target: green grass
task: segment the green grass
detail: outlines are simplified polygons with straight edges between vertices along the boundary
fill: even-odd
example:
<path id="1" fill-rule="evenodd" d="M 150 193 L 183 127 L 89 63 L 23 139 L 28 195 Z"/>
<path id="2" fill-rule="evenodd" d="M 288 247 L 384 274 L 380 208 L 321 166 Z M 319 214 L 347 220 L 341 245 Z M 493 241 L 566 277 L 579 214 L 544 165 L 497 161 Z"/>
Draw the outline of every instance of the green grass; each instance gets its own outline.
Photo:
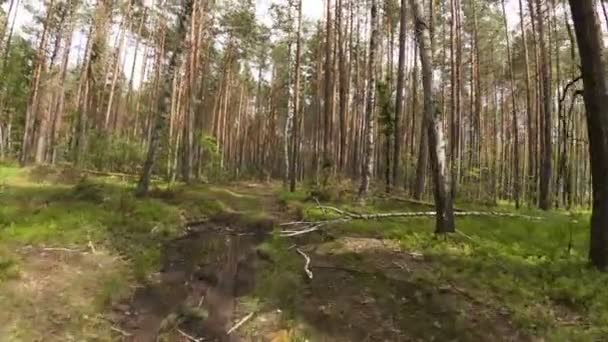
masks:
<path id="1" fill-rule="evenodd" d="M 0 292 L 11 293 L 7 290 L 24 282 L 31 277 L 40 277 L 52 282 L 58 277 L 72 277 L 67 270 L 70 266 L 77 274 L 64 282 L 73 284 L 61 291 L 72 294 L 69 301 L 50 294 L 55 299 L 35 304 L 46 306 L 44 317 L 54 317 L 56 311 L 69 316 L 61 330 L 82 340 L 112 340 L 107 321 L 98 315 L 133 292 L 133 284 L 146 282 L 150 274 L 158 271 L 161 263 L 163 244 L 181 234 L 185 221 L 207 217 L 226 211 L 255 211 L 257 199 L 224 189 L 203 185 L 187 186 L 178 184 L 171 187 L 156 183 L 148 198 L 136 199 L 133 194 L 134 181 L 117 177 L 84 176 L 75 170 L 44 167 L 21 169 L 11 166 L 0 166 Z M 17 295 L 0 296 L 0 305 L 14 308 L 0 315 L 0 321 L 13 322 L 11 327 L 0 325 L 0 340 L 35 340 L 42 329 L 47 329 L 48 321 L 26 320 L 29 311 L 35 311 L 31 298 L 16 290 Z M 23 249 L 42 252 L 45 248 L 69 249 L 87 252 L 94 265 L 106 265 L 100 270 L 94 267 L 82 267 L 83 263 L 65 264 L 66 273 L 57 272 L 46 274 L 45 268 L 38 268 L 36 263 L 48 263 L 49 269 L 65 263 L 57 258 L 71 257 L 62 253 L 33 255 L 16 252 Z M 55 336 L 57 340 L 65 340 L 63 336 Z M 84 315 L 85 319 L 75 319 Z"/>
<path id="2" fill-rule="evenodd" d="M 421 272 L 418 276 L 439 286 L 446 283 L 455 283 L 497 310 L 507 310 L 515 324 L 534 335 L 547 337 L 551 341 L 587 341 L 608 339 L 608 276 L 590 268 L 587 262 L 587 252 L 589 236 L 589 212 L 572 214 L 562 211 L 546 213 L 528 208 L 521 213 L 540 216 L 542 220 L 533 220 L 521 218 L 487 217 L 456 218 L 458 233 L 444 239 L 433 234 L 435 222 L 433 218 L 420 218 L 373 221 L 353 221 L 326 229 L 334 236 L 348 235 L 382 237 L 398 241 L 403 251 L 422 253 L 434 272 Z M 372 199 L 363 207 L 352 205 L 353 201 L 327 204 L 357 212 L 374 212 L 431 210 L 384 199 Z M 316 208 L 316 202 L 306 202 L 305 190 L 294 195 L 279 193 L 289 206 L 303 206 L 305 220 L 315 220 L 335 217 Z M 490 209 L 496 211 L 513 211 L 507 205 Z M 484 210 L 464 204 L 460 207 Z"/>

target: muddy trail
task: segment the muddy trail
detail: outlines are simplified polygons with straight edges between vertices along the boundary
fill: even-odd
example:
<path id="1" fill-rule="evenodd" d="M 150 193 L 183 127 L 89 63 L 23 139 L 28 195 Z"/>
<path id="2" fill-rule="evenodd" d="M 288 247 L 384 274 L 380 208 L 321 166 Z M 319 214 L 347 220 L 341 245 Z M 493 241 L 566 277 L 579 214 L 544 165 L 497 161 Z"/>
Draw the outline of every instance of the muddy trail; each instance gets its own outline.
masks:
<path id="1" fill-rule="evenodd" d="M 285 241 L 270 255 L 260 247 L 264 242 L 273 243 L 272 231 L 278 223 L 289 219 L 289 211 L 275 197 L 256 188 L 247 189 L 247 196 L 255 196 L 260 212 L 272 215 L 273 219 L 251 219 L 251 215 L 232 213 L 221 214 L 186 230 L 182 236 L 166 244 L 162 250 L 162 268 L 137 290 L 130 299 L 114 307 L 111 320 L 124 341 L 271 341 L 521 341 L 531 340 L 514 326 L 508 314 L 476 299 L 454 284 L 435 284 L 422 280 L 421 274 L 434 274 L 433 261 L 417 254 L 401 250 L 397 242 L 376 236 L 356 236 L 346 232 L 336 233 L 332 231 L 318 232 Z M 304 260 L 296 251 L 303 251 L 311 260 L 310 269 L 314 274 L 314 279 L 308 279 L 304 271 Z M 248 307 L 247 301 L 253 299 L 257 304 Z M 234 329 L 245 318 L 245 324 Z"/>
<path id="2" fill-rule="evenodd" d="M 161 269 L 146 286 L 137 289 L 129 302 L 115 306 L 116 323 L 121 329 L 126 341 L 179 341 L 183 340 L 226 341 L 241 341 L 235 334 L 227 334 L 236 319 L 237 299 L 251 292 L 255 285 L 255 271 L 258 260 L 256 246 L 269 236 L 274 224 L 269 221 L 245 222 L 239 214 L 224 214 L 212 218 L 207 222 L 188 228 L 183 236 L 169 243 L 164 247 L 163 264 Z"/>

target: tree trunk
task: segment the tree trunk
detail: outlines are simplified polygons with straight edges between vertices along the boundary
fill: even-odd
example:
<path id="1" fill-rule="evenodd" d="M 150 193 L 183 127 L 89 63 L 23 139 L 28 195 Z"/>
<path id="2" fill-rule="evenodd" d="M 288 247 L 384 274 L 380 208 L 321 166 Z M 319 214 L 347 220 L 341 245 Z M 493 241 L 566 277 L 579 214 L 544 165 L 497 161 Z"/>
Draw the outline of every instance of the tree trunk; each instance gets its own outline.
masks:
<path id="1" fill-rule="evenodd" d="M 331 0 L 327 0 L 326 34 L 325 57 L 325 64 L 324 71 L 325 75 L 324 88 L 324 123 L 323 130 L 324 134 L 323 149 L 323 163 L 322 167 L 324 171 L 324 184 L 326 179 L 331 170 L 331 155 L 330 146 L 331 136 L 330 129 L 333 112 L 333 102 L 334 90 L 332 75 L 333 64 L 332 57 L 332 39 L 332 27 L 331 23 L 332 19 L 331 12 Z"/>
<path id="2" fill-rule="evenodd" d="M 364 201 L 369 191 L 374 166 L 375 146 L 375 120 L 374 116 L 375 106 L 376 74 L 376 57 L 378 45 L 378 10 L 376 0 L 372 0 L 371 7 L 371 28 L 370 43 L 368 65 L 368 71 L 367 98 L 365 114 L 365 135 L 364 158 L 362 172 L 362 180 L 358 196 L 360 201 Z"/>
<path id="3" fill-rule="evenodd" d="M 406 0 L 401 0 L 400 24 L 399 45 L 399 54 L 397 82 L 395 110 L 394 127 L 394 141 L 393 160 L 392 185 L 397 187 L 400 173 L 401 151 L 401 146 L 403 131 L 401 126 L 403 107 L 403 101 L 405 82 L 405 76 L 406 56 L 405 51 L 406 46 L 407 24 L 407 13 Z"/>
<path id="4" fill-rule="evenodd" d="M 543 141 L 542 158 L 540 180 L 539 207 L 543 210 L 549 210 L 551 207 L 551 193 L 552 165 L 552 99 L 549 69 L 549 57 L 548 59 L 545 37 L 545 26 L 541 0 L 536 0 L 536 6 L 539 37 L 539 41 L 541 57 L 541 72 L 542 86 L 540 94 L 543 101 Z"/>
<path id="5" fill-rule="evenodd" d="M 516 209 L 519 209 L 520 205 L 519 158 L 519 134 L 517 112 L 515 86 L 515 80 L 513 68 L 513 62 L 511 50 L 510 36 L 509 36 L 507 16 L 505 6 L 505 0 L 501 0 L 505 31 L 505 36 L 507 48 L 507 55 L 509 67 L 510 94 L 511 100 L 512 121 L 513 147 L 513 169 L 514 173 L 513 180 L 513 199 L 515 203 Z"/>
<path id="6" fill-rule="evenodd" d="M 299 148 L 299 114 L 301 105 L 300 104 L 300 84 L 301 72 L 300 68 L 301 60 L 301 39 L 302 17 L 302 0 L 299 0 L 297 7 L 297 19 L 295 60 L 294 81 L 294 91 L 293 120 L 294 124 L 290 171 L 290 191 L 294 193 L 296 189 L 297 171 L 297 164 Z"/>
<path id="7" fill-rule="evenodd" d="M 193 0 L 186 0 L 180 16 L 178 20 L 178 25 L 176 38 L 178 45 L 171 55 L 168 67 L 164 69 L 163 83 L 161 86 L 161 91 L 157 98 L 156 111 L 154 114 L 154 126 L 149 144 L 146 158 L 136 190 L 136 195 L 140 197 L 146 196 L 148 192 L 159 143 L 165 125 L 167 110 L 170 106 L 171 92 L 171 87 L 180 56 L 184 47 L 184 40 L 186 33 L 186 25 L 188 24 L 190 16 L 192 12 Z"/>
<path id="8" fill-rule="evenodd" d="M 338 0 L 338 10 L 336 14 L 337 18 L 338 46 L 339 81 L 339 107 L 340 133 L 338 171 L 342 172 L 344 169 L 346 158 L 347 113 L 348 94 L 347 91 L 348 84 L 347 79 L 347 69 L 344 45 L 344 37 L 342 7 L 342 0 Z"/>
<path id="9" fill-rule="evenodd" d="M 608 85 L 603 61 L 604 45 L 601 27 L 598 15 L 595 9 L 593 0 L 569 0 L 577 38 L 582 67 L 582 73 L 584 85 L 584 95 L 587 118 L 590 156 L 592 172 L 593 198 L 593 210 L 591 219 L 590 260 L 593 265 L 599 269 L 604 271 L 608 269 L 608 161 L 606 157 L 608 153 Z"/>
<path id="10" fill-rule="evenodd" d="M 430 158 L 433 171 L 433 176 L 435 191 L 435 202 L 437 214 L 436 223 L 436 233 L 447 233 L 455 231 L 455 226 L 452 200 L 450 194 L 449 174 L 447 174 L 446 143 L 443 131 L 443 123 L 442 114 L 436 104 L 433 92 L 439 88 L 438 70 L 434 69 L 432 60 L 430 31 L 429 27 L 424 18 L 419 0 L 410 0 L 415 22 L 416 38 L 419 48 L 422 70 L 424 94 L 424 116 L 428 132 Z"/>
<path id="11" fill-rule="evenodd" d="M 43 23 L 43 29 L 36 55 L 36 59 L 31 84 L 31 92 L 25 118 L 25 124 L 22 143 L 20 157 L 20 163 L 23 167 L 28 163 L 31 155 L 31 149 L 34 142 L 34 127 L 38 113 L 38 101 L 40 89 L 40 85 L 45 62 L 45 53 L 47 38 L 50 22 L 51 15 L 53 11 L 53 0 L 48 5 L 46 17 Z"/>

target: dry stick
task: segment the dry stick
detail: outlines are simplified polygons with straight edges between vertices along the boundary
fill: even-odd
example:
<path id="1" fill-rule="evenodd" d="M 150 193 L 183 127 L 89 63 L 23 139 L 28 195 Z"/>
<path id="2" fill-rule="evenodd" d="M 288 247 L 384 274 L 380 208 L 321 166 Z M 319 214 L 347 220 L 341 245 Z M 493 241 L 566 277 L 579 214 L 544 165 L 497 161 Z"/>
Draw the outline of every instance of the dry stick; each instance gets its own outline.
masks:
<path id="1" fill-rule="evenodd" d="M 71 253 L 79 253 L 82 251 L 77 249 L 61 248 L 50 247 L 46 247 L 41 249 L 43 250 L 41 251 L 61 251 Z"/>
<path id="2" fill-rule="evenodd" d="M 128 337 L 132 336 L 132 334 L 116 327 L 112 326 L 111 325 L 110 329 L 121 334 L 122 335 L 126 337 Z"/>
<path id="3" fill-rule="evenodd" d="M 177 328 L 178 333 L 179 333 L 183 336 L 189 340 L 193 342 L 199 342 L 203 340 L 204 339 L 199 339 L 192 336 L 188 334 L 181 330 L 182 329 Z"/>
<path id="4" fill-rule="evenodd" d="M 297 252 L 304 257 L 306 262 L 304 268 L 305 271 L 309 279 L 313 279 L 313 274 L 309 267 L 310 267 L 311 260 L 309 256 L 305 254 L 302 250 L 298 249 L 296 249 Z"/>
<path id="5" fill-rule="evenodd" d="M 246 322 L 253 316 L 255 312 L 252 312 L 246 316 L 237 323 L 231 328 L 228 330 L 226 334 L 229 335 L 240 327 Z"/>
<path id="6" fill-rule="evenodd" d="M 374 220 L 392 218 L 397 218 L 430 217 L 436 216 L 436 212 L 432 211 L 424 212 L 394 212 L 386 213 L 364 214 L 355 213 L 343 210 L 335 207 L 319 205 L 316 207 L 325 213 L 332 212 L 338 214 L 341 218 L 335 219 L 319 221 L 315 222 L 299 221 L 280 224 L 284 227 L 289 226 L 302 226 L 302 230 L 284 230 L 279 234 L 284 237 L 293 237 L 309 233 L 320 230 L 324 226 L 336 223 L 343 223 L 355 220 Z M 511 213 L 495 212 L 464 211 L 460 212 L 455 212 L 454 215 L 458 217 L 472 217 L 476 216 L 481 217 L 503 217 L 522 218 L 532 220 L 541 220 L 542 218 Z"/>
<path id="7" fill-rule="evenodd" d="M 324 206 L 320 208 L 328 211 L 332 211 L 338 214 L 354 219 L 361 219 L 366 220 L 387 218 L 408 217 L 424 217 L 435 216 L 436 212 L 432 211 L 424 212 L 394 212 L 388 213 L 366 214 L 361 214 L 349 212 L 334 207 Z M 454 215 L 459 217 L 474 216 L 488 216 L 503 217 L 524 218 L 534 220 L 540 220 L 540 217 L 535 217 L 510 213 L 494 212 L 488 212 L 470 211 L 468 212 L 455 212 Z"/>

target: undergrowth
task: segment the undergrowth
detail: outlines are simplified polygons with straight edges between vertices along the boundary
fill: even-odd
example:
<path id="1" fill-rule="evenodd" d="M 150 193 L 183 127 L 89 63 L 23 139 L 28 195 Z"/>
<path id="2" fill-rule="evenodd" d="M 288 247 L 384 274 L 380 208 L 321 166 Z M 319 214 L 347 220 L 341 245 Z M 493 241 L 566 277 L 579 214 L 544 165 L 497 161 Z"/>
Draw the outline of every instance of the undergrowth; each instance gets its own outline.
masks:
<path id="1" fill-rule="evenodd" d="M 0 340 L 36 340 L 48 324 L 53 324 L 49 317 L 68 315 L 57 332 L 71 334 L 77 340 L 112 340 L 108 321 L 98 315 L 131 294 L 136 283 L 144 283 L 160 268 L 163 244 L 181 234 L 185 221 L 201 219 L 241 206 L 253 212 L 256 199 L 235 196 L 227 190 L 202 185 L 196 186 L 154 184 L 150 197 L 137 200 L 133 194 L 134 180 L 123 177 L 94 176 L 71 169 L 44 167 L 21 169 L 11 166 L 0 166 L 0 294 L 0 304 L 11 309 L 0 315 L 0 320 L 12 326 L 0 324 Z M 41 294 L 36 294 L 37 301 L 43 301 L 44 310 L 32 308 L 32 299 L 18 286 L 25 286 L 31 277 L 42 276 L 45 282 L 60 281 L 60 285 L 50 285 L 43 291 L 51 293 L 55 289 L 70 296 L 49 295 L 53 300 L 45 300 Z M 40 312 L 35 320 L 22 318 L 30 311 Z M 65 273 L 57 271 L 47 275 L 48 269 L 65 268 Z M 65 340 L 65 335 L 44 338 L 50 340 Z M 9 296 L 13 287 L 16 294 Z M 49 264 L 40 268 L 38 263 Z"/>
<path id="2" fill-rule="evenodd" d="M 589 215 L 583 212 L 573 213 L 558 211 L 547 213 L 529 209 L 519 213 L 538 216 L 540 220 L 521 218 L 489 217 L 477 217 L 457 218 L 457 233 L 446 237 L 434 236 L 434 218 L 421 218 L 362 221 L 353 221 L 326 228 L 327 233 L 335 237 L 344 236 L 380 237 L 397 241 L 404 252 L 424 255 L 425 261 L 434 271 L 418 275 L 439 287 L 446 283 L 456 285 L 496 310 L 507 313 L 518 326 L 533 335 L 545 337 L 552 341 L 587 341 L 608 339 L 608 294 L 608 275 L 588 268 L 587 259 Z M 356 212 L 368 213 L 379 212 L 434 210 L 385 198 L 373 198 L 364 206 L 356 205 L 353 197 L 350 201 L 328 202 L 324 204 Z M 278 196 L 287 208 L 300 208 L 305 219 L 310 221 L 335 218 L 335 214 L 320 210 L 308 191 L 302 190 L 296 193 L 279 192 Z M 488 208 L 489 210 L 509 212 L 513 210 L 507 206 Z M 470 208 L 466 203 L 460 207 Z"/>

